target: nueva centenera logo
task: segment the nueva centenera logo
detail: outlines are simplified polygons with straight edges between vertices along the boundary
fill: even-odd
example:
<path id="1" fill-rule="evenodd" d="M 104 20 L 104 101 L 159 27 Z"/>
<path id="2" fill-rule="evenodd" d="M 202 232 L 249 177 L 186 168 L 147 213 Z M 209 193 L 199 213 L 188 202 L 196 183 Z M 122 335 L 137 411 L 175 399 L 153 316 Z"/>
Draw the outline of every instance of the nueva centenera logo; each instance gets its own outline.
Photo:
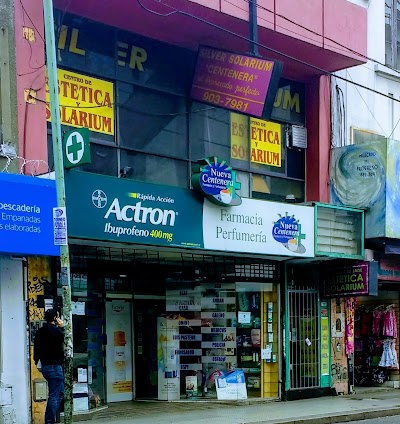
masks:
<path id="1" fill-rule="evenodd" d="M 108 207 L 108 198 L 105 192 L 101 189 L 97 189 L 92 193 L 91 200 L 94 206 L 98 209 L 104 209 L 103 218 L 106 221 L 104 225 L 104 233 L 111 234 L 115 234 L 118 238 L 121 236 L 133 236 L 143 238 L 161 238 L 167 241 L 171 242 L 173 238 L 173 233 L 156 229 L 156 227 L 174 227 L 178 212 L 172 209 L 166 209 L 158 207 L 150 206 L 148 202 L 155 203 L 167 203 L 171 204 L 175 203 L 175 199 L 168 197 L 156 196 L 152 194 L 146 194 L 135 192 L 126 193 L 127 199 L 123 200 L 117 197 L 112 200 Z"/>
<path id="2" fill-rule="evenodd" d="M 210 157 L 202 160 L 198 161 L 198 166 L 193 170 L 192 179 L 192 184 L 194 189 L 201 192 L 212 202 L 222 206 L 236 206 L 242 203 L 241 197 L 235 192 L 241 188 L 241 183 L 236 181 L 236 173 L 225 161 L 221 161 L 216 157 Z"/>
<path id="3" fill-rule="evenodd" d="M 301 244 L 302 240 L 306 238 L 306 235 L 301 232 L 301 226 L 300 221 L 296 219 L 294 215 L 290 215 L 286 212 L 284 216 L 278 214 L 279 218 L 274 224 L 272 230 L 272 235 L 275 240 L 283 245 L 284 247 L 293 252 L 303 254 L 301 253 L 305 253 L 306 249 L 304 245 Z"/>

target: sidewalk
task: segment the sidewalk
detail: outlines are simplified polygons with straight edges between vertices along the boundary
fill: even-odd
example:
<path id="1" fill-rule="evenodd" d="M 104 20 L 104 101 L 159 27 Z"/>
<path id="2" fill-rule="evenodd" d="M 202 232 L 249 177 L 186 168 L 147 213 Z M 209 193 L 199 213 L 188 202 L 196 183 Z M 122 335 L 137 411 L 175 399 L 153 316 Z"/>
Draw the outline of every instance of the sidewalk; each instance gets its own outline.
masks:
<path id="1" fill-rule="evenodd" d="M 85 418 L 94 424 L 209 424 L 213 423 L 228 424 L 284 424 L 315 424 L 334 423 L 352 421 L 387 416 L 400 415 L 400 390 L 390 389 L 391 390 L 379 389 L 348 396 L 328 397 L 287 402 L 256 402 L 249 404 L 231 404 L 204 402 L 191 403 L 187 402 L 161 402 L 139 401 L 113 405 L 108 408 Z M 88 424 L 88 421 L 79 421 L 79 416 L 74 416 L 74 423 Z"/>

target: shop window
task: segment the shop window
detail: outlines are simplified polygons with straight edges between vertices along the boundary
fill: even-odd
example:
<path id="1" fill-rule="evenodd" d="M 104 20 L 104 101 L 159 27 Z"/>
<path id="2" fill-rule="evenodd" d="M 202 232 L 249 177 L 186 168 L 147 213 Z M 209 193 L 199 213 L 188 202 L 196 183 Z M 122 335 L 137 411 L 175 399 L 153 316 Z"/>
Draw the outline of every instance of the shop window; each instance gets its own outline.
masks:
<path id="1" fill-rule="evenodd" d="M 126 178 L 130 178 L 134 180 L 173 186 L 188 187 L 189 181 L 188 168 L 188 164 L 186 161 L 176 160 L 168 158 L 146 154 L 132 152 L 124 150 L 121 153 L 121 170 L 123 170 Z"/>
<path id="2" fill-rule="evenodd" d="M 113 147 L 101 145 L 99 144 L 91 143 L 91 163 L 82 166 L 75 169 L 82 169 L 83 171 L 107 175 L 116 176 L 118 175 L 117 158 L 117 150 Z"/>
<path id="3" fill-rule="evenodd" d="M 269 176 L 253 175 L 252 176 L 252 198 L 283 202 L 286 200 L 286 196 L 291 195 L 295 197 L 296 202 L 304 202 L 304 182 L 302 181 L 291 180 Z"/>
<path id="4" fill-rule="evenodd" d="M 241 186 L 240 190 L 236 190 L 237 194 L 242 197 L 247 198 L 251 197 L 250 196 L 250 174 L 243 172 L 237 171 L 236 176 L 236 181 L 240 183 L 242 185 Z"/>
<path id="5" fill-rule="evenodd" d="M 400 65 L 400 6 L 397 0 L 389 0 L 385 2 L 385 59 L 386 65 L 394 68 L 399 69 Z"/>
<path id="6" fill-rule="evenodd" d="M 229 134 L 230 130 L 229 117 L 229 112 L 223 109 L 208 106 L 194 102 L 191 107 L 190 122 L 189 121 L 190 129 L 189 135 L 191 146 L 191 159 L 194 161 L 210 156 L 216 156 L 228 160 L 230 156 Z"/>
<path id="7" fill-rule="evenodd" d="M 172 95 L 124 83 L 117 83 L 118 99 L 119 142 L 120 146 L 148 153 L 156 154 L 184 159 L 188 159 L 186 126 L 186 102 L 185 98 Z"/>
<path id="8" fill-rule="evenodd" d="M 158 321 L 158 348 L 161 353 L 158 376 L 159 399 L 169 400 L 178 399 L 182 396 L 199 398 L 244 399 L 248 397 L 262 397 L 261 384 L 262 362 L 261 354 L 262 340 L 266 346 L 266 378 L 271 379 L 270 385 L 275 384 L 275 372 L 277 378 L 277 353 L 273 346 L 277 339 L 277 316 L 276 303 L 268 300 L 264 305 L 264 293 L 274 292 L 274 285 L 270 283 L 253 283 L 249 282 L 239 283 L 201 283 L 188 288 L 188 284 L 180 284 L 176 281 L 169 281 L 166 292 L 166 317 L 160 317 Z M 267 391 L 266 396 L 277 394 L 277 379 L 275 388 Z M 235 384 L 229 379 L 234 375 Z M 268 369 L 268 363 L 276 365 Z"/>

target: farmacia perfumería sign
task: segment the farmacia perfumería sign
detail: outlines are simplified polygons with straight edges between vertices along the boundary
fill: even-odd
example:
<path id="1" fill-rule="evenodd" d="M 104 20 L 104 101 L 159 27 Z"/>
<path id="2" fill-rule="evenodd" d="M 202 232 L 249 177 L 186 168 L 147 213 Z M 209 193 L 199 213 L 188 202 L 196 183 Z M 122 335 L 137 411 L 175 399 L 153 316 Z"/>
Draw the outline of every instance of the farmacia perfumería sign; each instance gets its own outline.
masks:
<path id="1" fill-rule="evenodd" d="M 223 207 L 215 205 L 205 200 L 203 210 L 203 226 L 204 248 L 235 252 L 241 252 L 287 256 L 314 257 L 314 207 L 296 205 L 250 199 L 242 199 L 242 204 L 234 208 Z"/>

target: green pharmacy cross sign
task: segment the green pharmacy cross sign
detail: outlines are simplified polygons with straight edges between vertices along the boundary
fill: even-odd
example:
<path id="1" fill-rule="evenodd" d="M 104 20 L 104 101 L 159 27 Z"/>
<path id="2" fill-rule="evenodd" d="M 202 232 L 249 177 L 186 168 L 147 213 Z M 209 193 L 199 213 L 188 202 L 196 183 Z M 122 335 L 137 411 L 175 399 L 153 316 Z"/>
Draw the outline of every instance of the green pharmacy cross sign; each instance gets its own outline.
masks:
<path id="1" fill-rule="evenodd" d="M 241 183 L 236 181 L 236 172 L 224 161 L 219 160 L 217 157 L 210 157 L 202 160 L 198 161 L 198 166 L 194 168 L 192 178 L 192 184 L 194 189 L 204 194 L 207 199 L 216 204 L 222 206 L 236 206 L 242 204 L 242 199 L 235 191 L 241 189 Z"/>
<path id="2" fill-rule="evenodd" d="M 90 133 L 88 128 L 79 128 L 65 134 L 63 140 L 64 164 L 65 168 L 70 168 L 80 166 L 91 162 L 90 147 Z"/>

